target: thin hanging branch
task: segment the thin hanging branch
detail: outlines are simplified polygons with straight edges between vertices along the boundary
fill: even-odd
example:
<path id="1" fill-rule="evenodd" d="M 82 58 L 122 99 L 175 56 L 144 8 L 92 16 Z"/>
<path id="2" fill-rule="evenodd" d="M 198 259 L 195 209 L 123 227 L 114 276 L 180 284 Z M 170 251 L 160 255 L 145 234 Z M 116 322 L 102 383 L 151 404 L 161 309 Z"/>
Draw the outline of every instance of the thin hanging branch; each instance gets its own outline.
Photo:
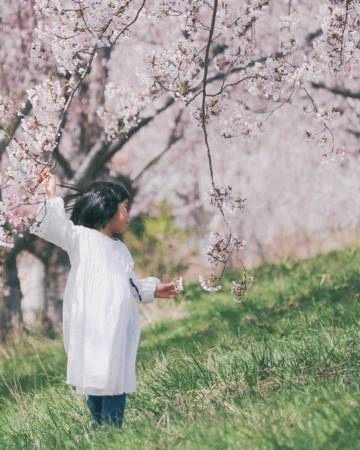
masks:
<path id="1" fill-rule="evenodd" d="M 211 179 L 211 181 L 214 191 L 216 188 L 214 178 L 213 167 L 210 146 L 208 141 L 208 137 L 206 125 L 206 94 L 207 80 L 209 61 L 209 54 L 216 21 L 216 17 L 218 5 L 218 0 L 214 0 L 214 3 L 210 28 L 205 54 L 204 63 L 204 69 L 202 93 L 201 119 L 207 153 L 208 160 Z"/>
<path id="2" fill-rule="evenodd" d="M 208 82 L 209 58 L 210 49 L 214 32 L 218 7 L 218 0 L 214 0 L 211 22 L 209 29 L 209 33 L 205 52 L 204 65 L 204 72 L 201 91 L 202 96 L 201 109 L 201 124 L 203 132 L 207 154 L 213 191 L 214 196 L 220 199 L 222 195 L 221 189 L 217 187 L 215 183 L 212 159 L 206 124 L 207 112 L 206 97 L 214 96 L 207 94 L 206 90 Z M 211 274 L 209 280 L 211 285 L 209 289 L 217 290 L 221 285 L 214 286 L 221 280 L 234 249 L 240 242 L 237 238 L 233 237 L 232 229 L 225 216 L 222 202 L 215 200 L 215 204 L 221 213 L 228 232 L 227 241 L 222 249 L 220 260 L 216 257 L 223 240 L 218 241 L 214 247 L 215 254 L 210 251 L 208 254 L 215 265 L 222 262 L 222 269 L 220 275 Z M 237 282 L 233 281 L 232 291 L 240 303 L 246 290 L 247 284 L 247 272 L 242 262 L 241 262 L 244 272 L 244 276 Z M 219 94 L 225 89 L 225 77 Z M 203 281 L 199 282 L 203 285 Z"/>

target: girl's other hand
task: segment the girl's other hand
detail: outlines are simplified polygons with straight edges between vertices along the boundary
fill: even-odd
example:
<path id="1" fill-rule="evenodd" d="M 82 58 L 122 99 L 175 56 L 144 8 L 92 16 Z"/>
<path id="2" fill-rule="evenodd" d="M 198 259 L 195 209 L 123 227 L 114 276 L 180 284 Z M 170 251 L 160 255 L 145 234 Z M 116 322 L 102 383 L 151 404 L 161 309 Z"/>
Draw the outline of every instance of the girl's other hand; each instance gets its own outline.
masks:
<path id="1" fill-rule="evenodd" d="M 54 175 L 53 174 L 44 172 L 45 173 L 40 174 L 38 178 L 40 182 L 40 184 L 44 183 L 44 188 L 45 194 L 48 199 L 52 198 L 56 196 L 56 180 Z"/>
<path id="2" fill-rule="evenodd" d="M 155 297 L 158 298 L 175 298 L 175 297 L 178 292 L 176 291 L 176 287 L 174 282 L 169 282 L 171 283 L 162 283 L 158 284 L 156 289 L 155 292 Z"/>

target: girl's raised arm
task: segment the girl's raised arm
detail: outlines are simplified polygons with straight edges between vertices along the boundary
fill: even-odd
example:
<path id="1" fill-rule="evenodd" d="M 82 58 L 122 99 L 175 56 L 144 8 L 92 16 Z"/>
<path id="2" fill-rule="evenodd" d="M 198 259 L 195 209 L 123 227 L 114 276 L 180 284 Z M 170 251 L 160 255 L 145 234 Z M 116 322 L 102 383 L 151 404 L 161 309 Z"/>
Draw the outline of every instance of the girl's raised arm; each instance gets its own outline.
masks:
<path id="1" fill-rule="evenodd" d="M 140 280 L 133 270 L 130 277 L 130 282 L 136 293 L 135 297 L 138 303 L 149 303 L 154 301 L 155 297 L 155 293 L 157 285 L 160 284 L 160 280 L 155 277 L 147 277 Z"/>
<path id="2" fill-rule="evenodd" d="M 40 205 L 35 216 L 37 222 L 41 222 L 37 231 L 33 226 L 29 229 L 31 233 L 52 243 L 60 247 L 67 252 L 70 253 L 75 245 L 77 232 L 76 233 L 76 228 L 72 221 L 67 217 L 64 206 L 64 200 L 59 196 L 56 196 L 46 199 L 45 203 Z"/>

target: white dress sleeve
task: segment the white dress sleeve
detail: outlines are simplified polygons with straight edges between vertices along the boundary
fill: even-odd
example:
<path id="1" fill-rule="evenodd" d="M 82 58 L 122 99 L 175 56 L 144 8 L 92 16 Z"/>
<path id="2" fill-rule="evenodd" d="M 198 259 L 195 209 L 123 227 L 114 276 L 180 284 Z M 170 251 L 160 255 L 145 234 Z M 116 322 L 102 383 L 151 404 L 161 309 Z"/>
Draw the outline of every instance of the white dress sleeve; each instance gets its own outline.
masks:
<path id="1" fill-rule="evenodd" d="M 67 217 L 64 205 L 64 200 L 59 196 L 46 199 L 45 203 L 42 203 L 37 210 L 35 217 L 37 222 L 41 222 L 37 230 L 36 230 L 34 226 L 36 222 L 31 226 L 29 231 L 33 234 L 58 246 L 70 254 L 75 245 L 77 233 L 76 227 L 71 220 Z"/>
<path id="2" fill-rule="evenodd" d="M 157 285 L 161 282 L 159 278 L 153 277 L 148 277 L 139 279 L 133 270 L 130 277 L 133 282 L 134 283 L 130 283 L 135 291 L 135 297 L 137 302 L 142 304 L 147 303 L 153 302 L 155 298 L 155 292 Z"/>

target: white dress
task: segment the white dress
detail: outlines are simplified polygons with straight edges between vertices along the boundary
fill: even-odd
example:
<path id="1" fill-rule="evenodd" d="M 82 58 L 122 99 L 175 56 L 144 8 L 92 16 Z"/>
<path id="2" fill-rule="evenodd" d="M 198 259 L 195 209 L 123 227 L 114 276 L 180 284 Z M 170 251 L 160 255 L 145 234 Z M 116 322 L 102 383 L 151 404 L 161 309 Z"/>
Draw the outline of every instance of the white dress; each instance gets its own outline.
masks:
<path id="1" fill-rule="evenodd" d="M 136 392 L 136 358 L 141 328 L 138 304 L 153 302 L 156 287 L 160 280 L 155 277 L 148 277 L 140 280 L 133 271 L 134 263 L 127 246 L 119 240 L 115 240 L 94 229 L 74 224 L 66 215 L 63 198 L 56 196 L 40 205 L 36 213 L 36 220 L 42 221 L 38 230 L 32 225 L 30 232 L 60 247 L 68 253 L 71 267 L 65 288 L 63 302 L 63 330 L 64 346 L 67 357 L 67 374 L 66 383 L 75 386 L 77 395 L 113 395 Z M 132 286 L 130 277 L 136 287 Z"/>

